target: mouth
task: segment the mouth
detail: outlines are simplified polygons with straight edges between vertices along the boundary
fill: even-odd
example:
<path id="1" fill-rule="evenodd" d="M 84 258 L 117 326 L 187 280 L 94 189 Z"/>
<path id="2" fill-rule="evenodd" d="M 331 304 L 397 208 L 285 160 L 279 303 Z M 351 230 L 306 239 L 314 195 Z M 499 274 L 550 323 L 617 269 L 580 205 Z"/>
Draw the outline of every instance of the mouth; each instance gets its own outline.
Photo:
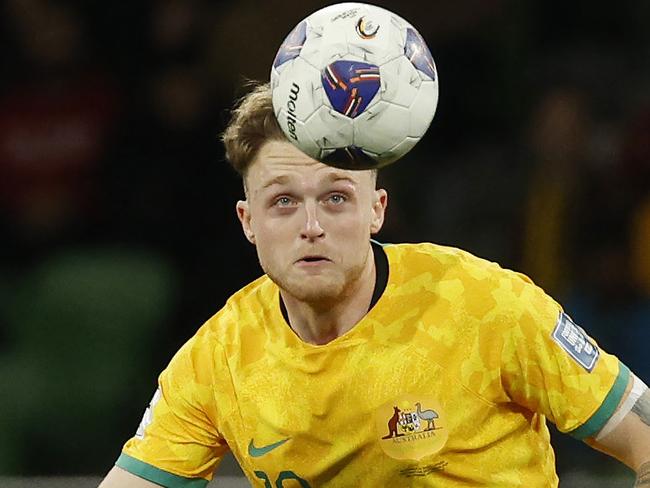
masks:
<path id="1" fill-rule="evenodd" d="M 318 255 L 307 255 L 296 261 L 297 264 L 304 265 L 313 265 L 331 262 L 327 257 Z"/>

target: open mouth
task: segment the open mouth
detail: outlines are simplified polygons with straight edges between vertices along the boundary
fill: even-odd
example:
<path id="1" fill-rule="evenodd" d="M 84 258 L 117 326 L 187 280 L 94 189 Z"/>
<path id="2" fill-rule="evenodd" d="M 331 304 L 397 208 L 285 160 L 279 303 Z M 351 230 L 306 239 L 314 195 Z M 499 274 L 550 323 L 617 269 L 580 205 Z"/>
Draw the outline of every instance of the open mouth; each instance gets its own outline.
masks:
<path id="1" fill-rule="evenodd" d="M 329 262 L 330 260 L 322 256 L 306 256 L 297 261 L 300 263 L 314 263 L 325 262 Z"/>

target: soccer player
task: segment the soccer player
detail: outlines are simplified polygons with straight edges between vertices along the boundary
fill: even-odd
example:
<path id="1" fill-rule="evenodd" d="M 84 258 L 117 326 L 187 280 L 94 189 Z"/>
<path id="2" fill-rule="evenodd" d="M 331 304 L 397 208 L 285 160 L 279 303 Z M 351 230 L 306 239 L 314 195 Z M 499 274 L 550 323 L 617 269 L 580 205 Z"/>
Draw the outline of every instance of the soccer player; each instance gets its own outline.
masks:
<path id="1" fill-rule="evenodd" d="M 223 137 L 228 159 L 242 177 L 246 197 L 235 206 L 246 238 L 255 246 L 264 275 L 236 293 L 178 352 L 159 378 L 159 386 L 134 437 L 129 440 L 101 487 L 202 487 L 209 481 L 226 451 L 232 451 L 253 486 L 272 487 L 499 486 L 547 487 L 559 485 L 546 419 L 563 431 L 619 459 L 637 472 L 636 486 L 650 486 L 650 390 L 620 360 L 601 349 L 556 303 L 526 277 L 457 249 L 431 244 L 379 244 L 370 238 L 382 228 L 387 204 L 387 191 L 376 188 L 376 172 L 341 170 L 310 159 L 287 141 L 274 117 L 269 86 L 261 84 L 240 102 Z"/>

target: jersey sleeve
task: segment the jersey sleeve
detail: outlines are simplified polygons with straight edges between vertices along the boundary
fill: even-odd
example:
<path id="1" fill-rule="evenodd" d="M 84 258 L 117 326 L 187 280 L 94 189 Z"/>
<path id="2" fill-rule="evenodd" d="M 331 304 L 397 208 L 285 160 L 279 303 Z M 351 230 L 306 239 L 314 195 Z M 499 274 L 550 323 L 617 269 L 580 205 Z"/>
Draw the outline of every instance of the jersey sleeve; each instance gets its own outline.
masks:
<path id="1" fill-rule="evenodd" d="M 195 337 L 182 347 L 159 377 L 158 388 L 134 437 L 127 441 L 116 465 L 136 475 L 165 487 L 203 487 L 209 481 L 228 448 L 218 429 L 217 413 L 213 395 L 214 388 L 212 376 L 215 370 L 215 347 L 209 347 L 199 338 Z"/>
<path id="2" fill-rule="evenodd" d="M 559 430 L 581 439 L 595 435 L 604 425 L 617 407 L 625 391 L 630 375 L 629 370 L 614 356 L 601 349 L 596 342 L 564 312 L 559 305 L 524 276 L 517 275 L 512 279 L 521 281 L 510 287 L 518 289 L 509 306 L 500 359 L 501 382 L 508 398 L 532 411 L 543 414 L 557 426 Z"/>

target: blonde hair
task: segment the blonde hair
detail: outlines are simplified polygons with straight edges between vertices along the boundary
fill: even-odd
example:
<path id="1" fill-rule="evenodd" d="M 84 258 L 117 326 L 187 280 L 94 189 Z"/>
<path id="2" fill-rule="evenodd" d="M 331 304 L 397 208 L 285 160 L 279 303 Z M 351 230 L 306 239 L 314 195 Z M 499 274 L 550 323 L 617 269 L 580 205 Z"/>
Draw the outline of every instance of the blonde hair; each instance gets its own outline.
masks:
<path id="1" fill-rule="evenodd" d="M 286 137 L 282 131 L 274 114 L 270 86 L 267 82 L 262 84 L 254 84 L 252 90 L 237 101 L 231 113 L 231 119 L 221 137 L 225 147 L 227 160 L 242 177 L 246 176 L 247 170 L 263 144 L 270 140 L 286 140 Z"/>

